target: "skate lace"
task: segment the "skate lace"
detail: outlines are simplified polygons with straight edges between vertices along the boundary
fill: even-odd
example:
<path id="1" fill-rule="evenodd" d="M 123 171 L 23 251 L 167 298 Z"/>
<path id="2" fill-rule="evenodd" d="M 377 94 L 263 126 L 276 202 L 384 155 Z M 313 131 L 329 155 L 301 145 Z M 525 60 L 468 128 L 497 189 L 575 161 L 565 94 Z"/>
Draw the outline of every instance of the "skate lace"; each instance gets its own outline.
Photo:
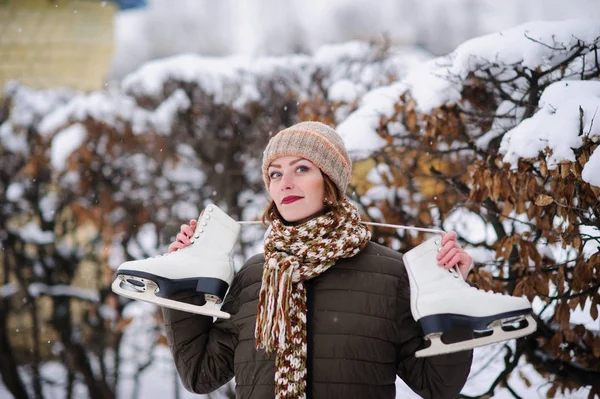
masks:
<path id="1" fill-rule="evenodd" d="M 410 226 L 391 224 L 372 222 L 361 221 L 362 224 L 369 225 L 393 228 L 408 230 L 420 231 L 440 234 L 445 232 L 443 230 L 418 227 L 414 226 Z M 458 271 L 456 267 L 454 267 L 448 270 L 449 273 L 462 284 L 464 284 L 468 289 L 473 290 L 486 292 L 492 294 L 499 296 L 503 296 L 504 294 L 492 291 L 488 291 L 480 289 L 471 285 L 463 278 L 462 274 Z M 244 225 L 249 225 L 258 224 L 262 225 L 262 222 L 258 221 L 238 221 L 239 224 Z M 436 243 L 438 245 L 441 243 L 437 240 Z"/>

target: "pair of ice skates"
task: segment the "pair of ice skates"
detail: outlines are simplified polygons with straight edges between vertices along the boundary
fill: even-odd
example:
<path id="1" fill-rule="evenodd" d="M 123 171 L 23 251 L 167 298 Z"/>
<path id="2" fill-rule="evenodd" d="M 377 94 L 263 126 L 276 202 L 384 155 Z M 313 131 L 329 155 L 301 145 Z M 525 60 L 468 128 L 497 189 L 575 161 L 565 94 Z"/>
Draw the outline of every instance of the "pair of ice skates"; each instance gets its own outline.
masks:
<path id="1" fill-rule="evenodd" d="M 438 266 L 436 256 L 441 247 L 441 238 L 437 237 L 425 242 L 406 253 L 403 258 L 410 282 L 411 311 L 414 318 L 419 323 L 430 346 L 417 352 L 415 357 L 424 357 L 460 351 L 529 335 L 535 331 L 536 324 L 531 314 L 531 306 L 527 299 L 478 290 L 465 282 L 460 274 L 454 270 L 448 271 Z M 233 279 L 234 272 L 232 258 L 233 250 L 240 232 L 240 224 L 214 205 L 209 205 L 200 216 L 191 245 L 177 251 L 149 259 L 126 262 L 119 266 L 112 287 L 113 292 L 127 297 L 157 304 L 164 307 L 215 317 L 230 318 L 229 314 L 221 311 L 216 307 L 222 301 Z M 204 296 L 206 303 L 200 306 L 169 299 L 170 295 L 183 291 L 193 291 Z M 452 343 L 443 343 L 442 335 L 458 329 L 475 332 L 476 338 Z"/>

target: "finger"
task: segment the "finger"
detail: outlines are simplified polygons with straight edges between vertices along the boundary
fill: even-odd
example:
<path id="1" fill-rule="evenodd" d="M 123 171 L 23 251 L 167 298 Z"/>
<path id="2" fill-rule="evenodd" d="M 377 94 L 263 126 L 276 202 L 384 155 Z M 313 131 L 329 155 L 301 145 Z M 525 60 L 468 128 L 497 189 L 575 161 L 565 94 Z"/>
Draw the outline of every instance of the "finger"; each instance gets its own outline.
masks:
<path id="1" fill-rule="evenodd" d="M 460 264 L 460 260 L 461 260 L 460 254 L 455 254 L 447 263 L 450 268 L 456 266 Z M 460 269 L 460 266 L 459 267 Z"/>
<path id="2" fill-rule="evenodd" d="M 183 244 L 185 246 L 190 245 L 191 243 L 190 239 L 183 233 L 179 233 L 176 237 L 177 242 L 179 242 Z"/>
<path id="3" fill-rule="evenodd" d="M 457 237 L 457 233 L 453 231 L 451 231 L 442 234 L 442 246 L 449 242 L 450 241 L 456 241 Z"/>
<path id="4" fill-rule="evenodd" d="M 446 253 L 444 257 L 439 260 L 438 263 L 439 264 L 447 266 L 449 263 L 451 259 L 453 259 L 456 255 L 460 256 L 458 249 L 454 248 L 452 248 Z M 450 266 L 452 266 L 457 263 L 455 263 Z"/>
<path id="5" fill-rule="evenodd" d="M 452 250 L 450 249 L 455 249 L 456 247 L 452 241 L 450 241 L 443 245 L 439 252 L 438 251 L 437 259 L 439 260 L 443 258 L 443 257 L 447 255 L 448 251 Z"/>
<path id="6" fill-rule="evenodd" d="M 193 219 L 194 220 L 190 220 L 190 225 L 193 230 L 195 230 L 195 229 L 197 225 L 197 220 Z"/>
<path id="7" fill-rule="evenodd" d="M 168 252 L 173 252 L 184 247 L 184 246 L 182 243 L 178 242 L 174 242 L 170 244 L 168 248 Z"/>
<path id="8" fill-rule="evenodd" d="M 192 227 L 188 226 L 186 226 L 184 233 L 187 237 L 191 237 L 194 233 L 194 231 Z"/>

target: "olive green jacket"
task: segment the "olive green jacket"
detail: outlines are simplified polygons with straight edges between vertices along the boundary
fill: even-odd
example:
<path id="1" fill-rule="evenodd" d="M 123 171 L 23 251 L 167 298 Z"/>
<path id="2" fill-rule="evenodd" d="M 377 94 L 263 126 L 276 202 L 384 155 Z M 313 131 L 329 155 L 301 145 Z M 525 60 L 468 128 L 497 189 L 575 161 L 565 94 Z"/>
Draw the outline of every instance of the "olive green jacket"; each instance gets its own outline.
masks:
<path id="1" fill-rule="evenodd" d="M 307 398 L 319 399 L 354 398 L 395 398 L 395 381 L 397 375 L 418 394 L 425 398 L 451 398 L 457 396 L 465 383 L 470 370 L 472 351 L 415 359 L 414 352 L 424 346 L 421 329 L 411 315 L 409 282 L 401 254 L 371 241 L 362 252 L 352 258 L 342 259 L 321 275 L 306 282 L 307 292 L 307 343 L 308 348 L 307 371 Z M 232 316 L 229 320 L 220 319 L 213 323 L 212 318 L 163 308 L 164 320 L 168 339 L 178 372 L 185 387 L 192 392 L 207 393 L 217 389 L 235 376 L 236 398 L 274 398 L 274 355 L 268 356 L 264 351 L 255 349 L 255 323 L 264 259 L 262 254 L 251 257 L 236 275 L 222 308 Z"/>

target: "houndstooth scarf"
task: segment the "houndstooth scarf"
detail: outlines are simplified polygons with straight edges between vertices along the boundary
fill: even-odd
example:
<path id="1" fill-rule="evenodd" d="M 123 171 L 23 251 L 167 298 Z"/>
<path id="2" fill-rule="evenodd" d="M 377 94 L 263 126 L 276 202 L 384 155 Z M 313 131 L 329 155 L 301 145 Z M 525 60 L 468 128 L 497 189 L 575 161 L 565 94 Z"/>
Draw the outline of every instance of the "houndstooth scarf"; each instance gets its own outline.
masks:
<path id="1" fill-rule="evenodd" d="M 372 234 L 360 221 L 358 209 L 345 198 L 340 205 L 340 216 L 337 220 L 331 211 L 298 226 L 285 225 L 279 218 L 274 218 L 269 235 L 265 239 L 265 262 L 259 299 L 255 335 L 257 348 L 263 348 L 269 353 L 276 349 L 275 398 L 306 398 L 306 382 L 307 337 L 306 328 L 306 291 L 303 281 L 316 277 L 334 265 L 338 259 L 352 257 L 361 251 L 368 243 Z"/>

